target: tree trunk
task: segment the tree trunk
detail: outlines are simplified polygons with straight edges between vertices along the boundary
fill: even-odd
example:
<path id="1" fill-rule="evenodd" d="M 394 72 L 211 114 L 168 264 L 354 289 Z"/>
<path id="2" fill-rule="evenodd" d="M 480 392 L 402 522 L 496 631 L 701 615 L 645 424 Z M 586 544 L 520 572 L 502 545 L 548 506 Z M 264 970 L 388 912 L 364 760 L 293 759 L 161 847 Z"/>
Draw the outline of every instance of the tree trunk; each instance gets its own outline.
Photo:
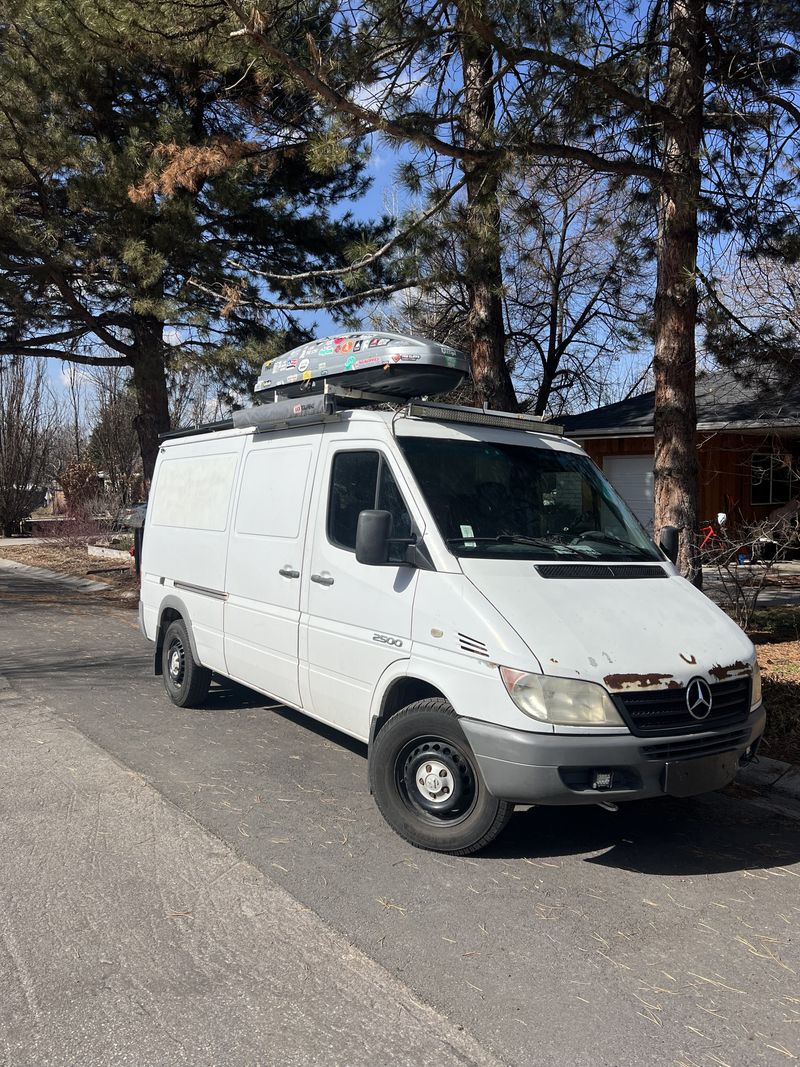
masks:
<path id="1" fill-rule="evenodd" d="M 559 260 L 555 267 L 554 277 L 551 284 L 551 293 L 549 309 L 547 350 L 542 365 L 542 375 L 536 398 L 533 414 L 540 416 L 544 415 L 548 406 L 555 378 L 563 352 L 559 340 L 561 318 L 560 301 L 561 266 L 561 251 L 559 251 Z"/>
<path id="2" fill-rule="evenodd" d="M 505 332 L 501 297 L 503 284 L 501 259 L 500 212 L 498 197 L 498 176 L 495 168 L 478 163 L 464 161 L 463 167 L 467 180 L 466 230 L 464 240 L 466 278 L 469 303 L 468 325 L 472 372 L 479 402 L 501 410 L 518 411 L 518 403 L 505 358 Z M 494 148 L 495 99 L 492 82 L 493 50 L 462 25 L 461 46 L 464 88 L 461 122 L 465 147 L 472 149 Z"/>
<path id="3" fill-rule="evenodd" d="M 654 361 L 655 383 L 655 534 L 658 539 L 661 528 L 669 524 L 680 529 L 679 569 L 690 580 L 699 581 L 695 381 L 696 371 L 695 331 L 697 324 L 697 293 L 695 275 L 698 244 L 698 216 L 704 75 L 704 0 L 670 0 L 669 21 L 670 53 L 664 101 L 680 121 L 680 127 L 665 131 L 664 154 L 665 185 L 660 195 L 658 230 L 658 259 L 655 304 L 655 340 Z"/>
<path id="4" fill-rule="evenodd" d="M 132 359 L 133 383 L 139 411 L 134 420 L 141 451 L 145 483 L 151 481 L 159 446 L 158 435 L 169 430 L 170 424 L 163 341 L 163 322 L 153 316 L 141 315 L 135 317 L 132 331 L 136 352 Z"/>

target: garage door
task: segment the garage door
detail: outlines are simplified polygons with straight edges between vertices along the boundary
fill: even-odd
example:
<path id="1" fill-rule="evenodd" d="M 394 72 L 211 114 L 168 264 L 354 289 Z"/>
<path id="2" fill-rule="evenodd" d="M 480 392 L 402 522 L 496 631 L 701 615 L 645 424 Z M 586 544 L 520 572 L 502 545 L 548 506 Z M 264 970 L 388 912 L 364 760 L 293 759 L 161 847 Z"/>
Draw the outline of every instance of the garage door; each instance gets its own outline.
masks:
<path id="1" fill-rule="evenodd" d="M 648 531 L 652 532 L 654 520 L 654 498 L 653 493 L 654 477 L 653 472 L 654 458 L 651 454 L 643 456 L 605 456 L 603 460 L 603 468 L 605 475 L 625 501 L 639 520 Z"/>

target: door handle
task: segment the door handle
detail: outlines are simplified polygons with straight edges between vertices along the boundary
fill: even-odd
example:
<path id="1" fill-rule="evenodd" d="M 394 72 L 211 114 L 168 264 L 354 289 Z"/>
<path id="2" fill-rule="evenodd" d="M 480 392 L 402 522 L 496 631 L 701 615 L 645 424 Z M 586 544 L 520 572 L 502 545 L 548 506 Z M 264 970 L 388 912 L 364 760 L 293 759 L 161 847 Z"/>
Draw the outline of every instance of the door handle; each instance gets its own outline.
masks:
<path id="1" fill-rule="evenodd" d="M 332 576 L 325 574 L 311 574 L 311 581 L 324 586 L 332 586 L 334 583 L 334 579 Z"/>
<path id="2" fill-rule="evenodd" d="M 300 577 L 300 572 L 297 570 L 287 565 L 280 568 L 278 573 L 282 576 L 287 578 L 296 579 Z"/>

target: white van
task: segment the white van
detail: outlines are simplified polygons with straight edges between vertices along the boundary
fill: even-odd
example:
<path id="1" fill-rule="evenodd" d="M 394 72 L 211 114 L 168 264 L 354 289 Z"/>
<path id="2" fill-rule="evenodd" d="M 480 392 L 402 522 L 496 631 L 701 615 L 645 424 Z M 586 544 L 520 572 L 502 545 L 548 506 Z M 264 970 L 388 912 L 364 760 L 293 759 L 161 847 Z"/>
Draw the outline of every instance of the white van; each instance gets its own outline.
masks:
<path id="1" fill-rule="evenodd" d="M 515 804 L 606 804 L 664 795 L 687 796 L 721 788 L 754 755 L 766 721 L 752 642 L 721 610 L 678 574 L 664 552 L 655 546 L 582 448 L 531 418 L 416 402 L 394 411 L 336 410 L 326 397 L 311 403 L 264 405 L 236 419 L 244 425 L 164 439 L 154 475 L 143 544 L 140 617 L 170 698 L 181 707 L 202 703 L 214 672 L 244 684 L 369 744 L 369 783 L 384 818 L 415 846 L 462 854 L 479 850 L 503 830 Z"/>

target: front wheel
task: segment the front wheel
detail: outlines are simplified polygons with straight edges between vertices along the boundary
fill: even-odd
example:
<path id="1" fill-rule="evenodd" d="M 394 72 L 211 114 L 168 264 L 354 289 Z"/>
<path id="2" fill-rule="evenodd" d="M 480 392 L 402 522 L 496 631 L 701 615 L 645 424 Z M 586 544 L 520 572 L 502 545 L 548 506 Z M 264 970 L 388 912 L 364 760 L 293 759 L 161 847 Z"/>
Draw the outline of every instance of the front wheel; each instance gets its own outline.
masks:
<path id="1" fill-rule="evenodd" d="M 195 661 L 193 657 L 185 623 L 178 618 L 170 624 L 165 634 L 162 650 L 162 674 L 166 691 L 173 703 L 180 707 L 198 707 L 205 699 L 209 690 L 212 672 Z"/>
<path id="2" fill-rule="evenodd" d="M 375 799 L 383 817 L 400 836 L 416 847 L 467 856 L 485 847 L 505 828 L 514 806 L 491 796 L 483 782 L 476 761 L 452 708 L 444 698 L 431 698 L 415 702 L 393 716 L 377 735 L 370 756 L 370 772 Z"/>

